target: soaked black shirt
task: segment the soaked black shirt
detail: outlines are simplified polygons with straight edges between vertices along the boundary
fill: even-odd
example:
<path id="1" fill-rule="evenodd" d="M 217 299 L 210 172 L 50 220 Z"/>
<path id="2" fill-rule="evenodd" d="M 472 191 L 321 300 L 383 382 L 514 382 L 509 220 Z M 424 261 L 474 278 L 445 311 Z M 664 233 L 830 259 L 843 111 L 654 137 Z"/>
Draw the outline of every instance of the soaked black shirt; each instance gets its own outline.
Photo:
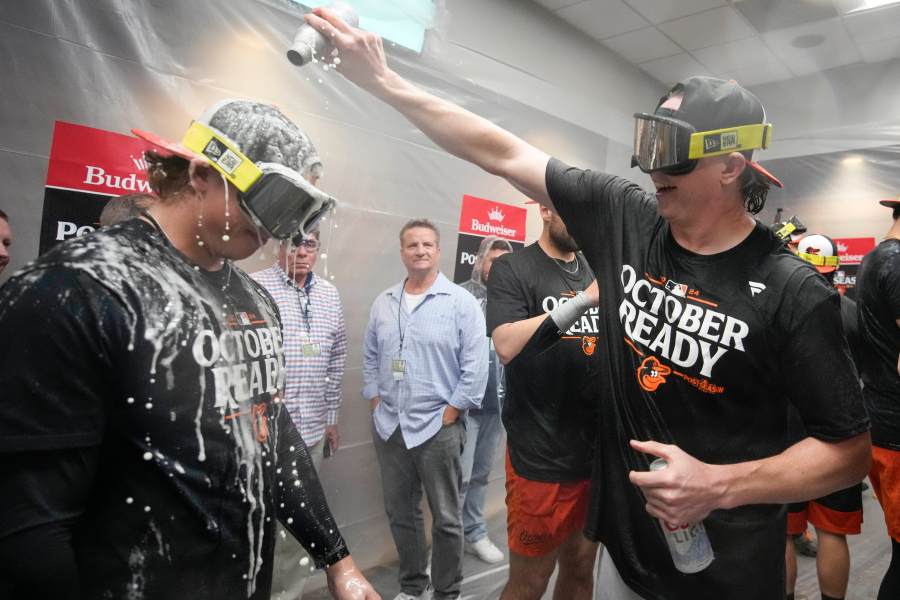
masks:
<path id="1" fill-rule="evenodd" d="M 864 257 L 857 276 L 858 316 L 864 356 L 862 375 L 866 405 L 872 420 L 872 440 L 875 445 L 900 451 L 900 376 L 897 371 L 898 356 L 900 352 L 900 329 L 896 321 L 900 318 L 900 240 L 888 239 L 880 243 L 874 250 Z"/>
<path id="2" fill-rule="evenodd" d="M 556 160 L 550 160 L 546 182 L 553 203 L 594 270 L 600 289 L 600 339 L 609 343 L 600 357 L 602 428 L 586 534 L 605 543 L 625 582 L 645 598 L 727 598 L 734 600 L 784 597 L 784 506 L 760 504 L 713 512 L 704 522 L 717 559 L 699 574 L 686 575 L 676 572 L 657 520 L 647 514 L 640 490 L 628 481 L 628 470 L 648 470 L 648 457 L 629 449 L 630 438 L 676 444 L 703 462 L 727 464 L 773 456 L 786 448 L 787 404 L 795 405 L 810 436 L 829 441 L 845 439 L 863 432 L 869 427 L 841 325 L 838 295 L 811 266 L 789 253 L 766 226 L 759 224 L 738 246 L 716 255 L 700 256 L 678 246 L 657 210 L 655 197 L 631 182 L 609 175 L 571 168 Z"/>
<path id="3" fill-rule="evenodd" d="M 507 444 L 512 465 L 519 476 L 536 481 L 559 482 L 583 480 L 590 476 L 596 432 L 596 366 L 598 309 L 591 310 L 561 336 L 552 320 L 548 318 L 520 353 L 506 365 L 506 395 L 502 410 L 502 420 L 507 432 Z M 583 256 L 576 256 L 576 266 L 567 266 L 573 273 L 567 272 L 535 243 L 517 252 L 501 256 L 493 264 L 488 285 L 486 320 L 489 333 L 502 324 L 512 323 L 545 314 L 592 283 L 594 276 Z"/>
<path id="4" fill-rule="evenodd" d="M 71 520 L 71 542 L 84 598 L 269 598 L 276 518 L 306 545 L 319 568 L 332 564 L 348 553 L 328 507 L 304 443 L 277 396 L 284 383 L 280 323 L 273 300 L 241 270 L 227 265 L 216 273 L 194 268 L 151 224 L 135 220 L 62 244 L 19 272 L 0 290 L 0 339 L 16 341 L 0 344 L 0 460 L 6 481 L 20 481 L 22 491 L 15 497 L 1 496 L 0 543 L 37 525 Z M 15 465 L 37 460 L 44 460 L 46 473 L 17 472 Z"/>

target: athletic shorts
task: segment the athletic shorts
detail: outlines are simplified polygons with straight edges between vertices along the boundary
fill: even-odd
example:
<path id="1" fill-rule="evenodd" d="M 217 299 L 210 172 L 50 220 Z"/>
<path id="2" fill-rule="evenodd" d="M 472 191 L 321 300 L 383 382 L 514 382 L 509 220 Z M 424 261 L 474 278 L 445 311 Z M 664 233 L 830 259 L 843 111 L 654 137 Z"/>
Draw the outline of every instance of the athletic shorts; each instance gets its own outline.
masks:
<path id="1" fill-rule="evenodd" d="M 900 452 L 872 445 L 872 465 L 869 476 L 874 491 L 882 507 L 889 536 L 895 540 L 900 541 Z"/>
<path id="2" fill-rule="evenodd" d="M 805 533 L 808 523 L 821 530 L 835 534 L 846 535 L 860 534 L 863 519 L 862 506 L 862 488 L 860 483 L 845 489 L 840 490 L 819 499 L 788 505 L 788 517 L 787 534 L 792 535 Z"/>
<path id="3" fill-rule="evenodd" d="M 556 549 L 574 532 L 582 530 L 585 524 L 588 505 L 590 480 L 561 483 L 552 483 L 529 480 L 519 476 L 514 470 L 507 450 L 506 457 L 506 499 L 509 549 L 517 554 L 532 557 L 544 556 Z"/>

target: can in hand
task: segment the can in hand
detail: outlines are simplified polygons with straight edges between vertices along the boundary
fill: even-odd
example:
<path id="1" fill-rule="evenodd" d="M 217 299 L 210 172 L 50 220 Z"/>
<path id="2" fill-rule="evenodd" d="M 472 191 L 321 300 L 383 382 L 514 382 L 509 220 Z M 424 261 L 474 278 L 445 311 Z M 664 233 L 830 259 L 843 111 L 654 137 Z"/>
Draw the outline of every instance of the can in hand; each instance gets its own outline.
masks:
<path id="1" fill-rule="evenodd" d="M 686 523 L 674 526 L 660 519 L 660 524 L 668 545 L 675 566 L 680 572 L 688 574 L 700 572 L 711 564 L 714 559 L 714 554 L 702 521 L 697 523 Z M 650 464 L 650 471 L 659 471 L 667 468 L 668 464 L 664 459 L 658 458 Z"/>

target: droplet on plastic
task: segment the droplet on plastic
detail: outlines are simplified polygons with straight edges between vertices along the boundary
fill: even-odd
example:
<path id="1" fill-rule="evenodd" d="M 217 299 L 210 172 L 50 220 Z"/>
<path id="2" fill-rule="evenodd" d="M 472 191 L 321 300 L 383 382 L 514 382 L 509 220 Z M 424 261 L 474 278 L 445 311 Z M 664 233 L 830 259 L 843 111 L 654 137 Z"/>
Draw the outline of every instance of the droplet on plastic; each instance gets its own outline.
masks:
<path id="1" fill-rule="evenodd" d="M 305 556 L 299 560 L 300 567 L 301 566 L 307 566 L 309 563 L 309 558 Z"/>
<path id="2" fill-rule="evenodd" d="M 129 404 L 133 404 L 134 402 L 134 398 L 132 397 L 128 397 L 126 400 L 127 403 Z"/>
<path id="3" fill-rule="evenodd" d="M 153 405 L 151 402 L 147 402 L 145 405 L 145 408 L 148 410 L 152 409 Z"/>
<path id="4" fill-rule="evenodd" d="M 144 512 L 149 512 L 151 511 L 151 507 L 148 505 L 147 504 L 144 508 Z"/>
<path id="5" fill-rule="evenodd" d="M 288 517 L 286 520 L 286 523 L 289 525 L 293 523 L 293 519 L 292 517 Z"/>
<path id="6" fill-rule="evenodd" d="M 152 453 L 148 451 L 149 452 L 145 452 L 142 456 L 145 461 L 149 461 L 152 460 L 153 456 L 153 454 Z"/>
<path id="7" fill-rule="evenodd" d="M 135 500 L 131 497 L 127 497 L 125 501 L 127 505 L 128 504 L 132 504 L 134 501 Z"/>
<path id="8" fill-rule="evenodd" d="M 337 66 L 337 65 L 341 64 L 341 60 L 339 57 L 335 57 L 333 60 L 334 65 Z"/>

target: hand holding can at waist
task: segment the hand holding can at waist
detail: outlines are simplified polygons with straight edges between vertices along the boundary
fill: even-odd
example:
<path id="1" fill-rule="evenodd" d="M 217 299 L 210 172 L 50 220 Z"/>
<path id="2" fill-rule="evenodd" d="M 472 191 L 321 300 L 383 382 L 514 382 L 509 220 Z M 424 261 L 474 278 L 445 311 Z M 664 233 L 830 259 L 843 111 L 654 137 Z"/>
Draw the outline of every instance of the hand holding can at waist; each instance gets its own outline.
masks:
<path id="1" fill-rule="evenodd" d="M 645 497 L 647 513 L 659 519 L 677 569 L 686 573 L 698 572 L 710 564 L 714 557 L 702 520 L 713 510 L 720 507 L 723 490 L 716 473 L 717 466 L 704 463 L 689 455 L 676 446 L 650 441 L 644 442 L 632 441 L 631 446 L 636 450 L 658 457 L 645 472 L 631 471 L 629 475 L 631 482 L 640 487 Z"/>

